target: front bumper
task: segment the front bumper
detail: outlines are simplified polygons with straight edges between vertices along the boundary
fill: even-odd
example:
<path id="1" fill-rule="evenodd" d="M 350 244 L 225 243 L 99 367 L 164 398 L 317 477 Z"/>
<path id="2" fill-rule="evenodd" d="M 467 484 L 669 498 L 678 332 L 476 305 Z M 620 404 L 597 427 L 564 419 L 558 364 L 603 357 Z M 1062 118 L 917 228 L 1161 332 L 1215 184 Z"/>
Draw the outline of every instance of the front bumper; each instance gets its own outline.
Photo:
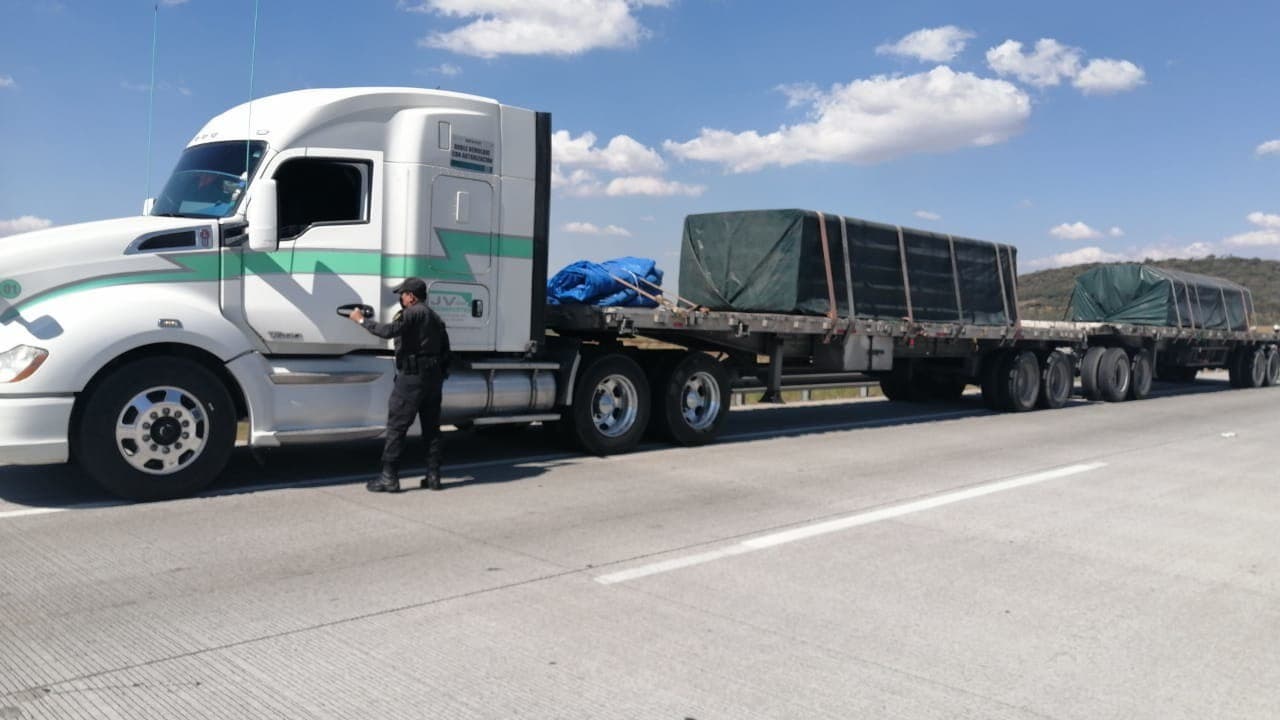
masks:
<path id="1" fill-rule="evenodd" d="M 63 463 L 69 459 L 69 432 L 70 420 L 75 399 L 71 396 L 0 397 L 0 465 L 33 465 Z"/>

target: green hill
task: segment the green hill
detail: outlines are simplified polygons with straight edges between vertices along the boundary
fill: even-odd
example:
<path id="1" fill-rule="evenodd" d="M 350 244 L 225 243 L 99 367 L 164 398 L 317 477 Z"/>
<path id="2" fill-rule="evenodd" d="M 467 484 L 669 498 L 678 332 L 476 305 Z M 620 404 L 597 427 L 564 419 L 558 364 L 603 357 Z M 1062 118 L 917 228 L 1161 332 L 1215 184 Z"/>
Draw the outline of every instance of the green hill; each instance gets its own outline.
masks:
<path id="1" fill-rule="evenodd" d="M 1219 277 L 1241 284 L 1251 290 L 1256 310 L 1255 325 L 1280 324 L 1280 261 L 1249 258 L 1209 256 L 1201 259 L 1174 259 L 1148 263 L 1154 266 Z M 1090 263 L 1035 272 L 1019 276 L 1018 287 L 1019 307 L 1022 319 L 1062 320 L 1067 306 L 1076 276 L 1099 265 Z"/>

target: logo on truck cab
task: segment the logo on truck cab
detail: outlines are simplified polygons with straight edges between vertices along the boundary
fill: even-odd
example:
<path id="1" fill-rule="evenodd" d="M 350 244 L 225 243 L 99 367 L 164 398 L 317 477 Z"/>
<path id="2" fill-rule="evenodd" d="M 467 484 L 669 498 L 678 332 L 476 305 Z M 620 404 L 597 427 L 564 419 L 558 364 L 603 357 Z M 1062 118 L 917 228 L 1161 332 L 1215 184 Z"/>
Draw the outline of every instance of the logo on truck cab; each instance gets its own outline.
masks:
<path id="1" fill-rule="evenodd" d="M 13 299 L 21 295 L 22 287 L 18 281 L 11 279 L 6 279 L 0 282 L 0 298 L 7 299 Z"/>

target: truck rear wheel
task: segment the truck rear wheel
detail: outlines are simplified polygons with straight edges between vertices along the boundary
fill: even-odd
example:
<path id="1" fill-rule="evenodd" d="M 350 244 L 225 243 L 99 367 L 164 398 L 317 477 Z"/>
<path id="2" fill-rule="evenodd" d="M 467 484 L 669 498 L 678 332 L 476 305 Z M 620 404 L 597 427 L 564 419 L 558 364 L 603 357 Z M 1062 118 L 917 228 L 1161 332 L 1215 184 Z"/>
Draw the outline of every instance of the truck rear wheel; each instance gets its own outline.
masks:
<path id="1" fill-rule="evenodd" d="M 1004 394 L 1008 399 L 1006 409 L 1015 412 L 1023 412 L 1035 409 L 1039 395 L 1041 376 L 1039 361 L 1035 353 L 1030 350 L 1007 354 L 1001 369 L 1001 381 L 1004 386 Z"/>
<path id="2" fill-rule="evenodd" d="M 1134 354 L 1131 364 L 1131 380 L 1129 398 L 1135 400 L 1145 399 L 1150 393 L 1154 376 L 1153 365 L 1150 352 L 1144 349 Z"/>
<path id="3" fill-rule="evenodd" d="M 120 367 L 99 382 L 85 399 L 73 440 L 76 457 L 83 469 L 100 485 L 116 496 L 137 501 L 149 501 L 191 496 L 211 484 L 225 466 L 234 445 L 236 420 L 233 403 L 227 389 L 213 373 L 194 361 L 173 357 L 142 359 Z"/>
<path id="4" fill-rule="evenodd" d="M 1074 384 L 1074 371 L 1072 358 L 1066 353 L 1056 349 L 1046 356 L 1041 373 L 1040 390 L 1037 406 L 1047 409 L 1057 409 L 1065 406 L 1069 400 Z"/>
<path id="5" fill-rule="evenodd" d="M 653 411 L 650 422 L 658 435 L 677 444 L 688 446 L 702 445 L 712 441 L 718 436 L 728 417 L 728 374 L 722 363 L 702 352 L 692 352 L 679 359 L 659 380 L 653 391 Z"/>
<path id="6" fill-rule="evenodd" d="M 1255 388 L 1263 386 L 1266 381 L 1268 361 L 1265 351 L 1261 348 L 1257 348 L 1247 353 L 1247 373 L 1246 377 L 1248 382 L 1247 387 Z"/>
<path id="7" fill-rule="evenodd" d="M 1088 400 L 1094 401 L 1102 399 L 1102 395 L 1098 381 L 1099 366 L 1103 356 L 1109 348 L 1100 347 L 1090 347 L 1085 353 L 1080 365 L 1080 373 L 1082 393 Z"/>
<path id="8" fill-rule="evenodd" d="M 1105 350 L 1099 361 L 1097 369 L 1097 390 L 1103 399 L 1109 402 L 1119 402 L 1127 399 L 1132 383 L 1132 374 L 1129 357 L 1124 348 L 1112 347 Z"/>
<path id="9" fill-rule="evenodd" d="M 628 356 L 615 353 L 596 357 L 583 368 L 576 385 L 572 405 L 561 421 L 567 434 L 588 453 L 599 455 L 617 454 L 633 449 L 642 437 L 650 418 L 650 386 L 646 376 L 637 363 Z"/>

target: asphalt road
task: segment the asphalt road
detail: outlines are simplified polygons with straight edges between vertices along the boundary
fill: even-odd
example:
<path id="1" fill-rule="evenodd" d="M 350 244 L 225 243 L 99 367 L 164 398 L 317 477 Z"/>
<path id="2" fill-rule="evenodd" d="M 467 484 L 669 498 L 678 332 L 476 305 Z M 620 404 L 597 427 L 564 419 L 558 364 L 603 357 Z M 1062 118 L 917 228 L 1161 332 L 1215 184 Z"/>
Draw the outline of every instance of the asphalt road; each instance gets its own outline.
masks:
<path id="1" fill-rule="evenodd" d="M 974 396 L 953 407 L 894 405 L 880 400 L 734 411 L 724 441 L 705 448 L 653 448 L 605 459 L 561 454 L 541 432 L 449 435 L 445 491 L 370 495 L 362 487 L 379 454 L 370 444 L 275 452 L 260 462 L 239 450 L 225 483 L 201 498 L 143 505 L 113 504 L 64 468 L 0 468 L 0 720 L 19 718 L 874 718 L 1274 718 L 1280 716 L 1280 488 L 1277 470 L 1280 390 L 1233 390 L 1214 381 L 1158 388 L 1158 398 L 1118 405 L 1075 403 L 1063 410 L 1016 415 L 988 414 Z"/>

